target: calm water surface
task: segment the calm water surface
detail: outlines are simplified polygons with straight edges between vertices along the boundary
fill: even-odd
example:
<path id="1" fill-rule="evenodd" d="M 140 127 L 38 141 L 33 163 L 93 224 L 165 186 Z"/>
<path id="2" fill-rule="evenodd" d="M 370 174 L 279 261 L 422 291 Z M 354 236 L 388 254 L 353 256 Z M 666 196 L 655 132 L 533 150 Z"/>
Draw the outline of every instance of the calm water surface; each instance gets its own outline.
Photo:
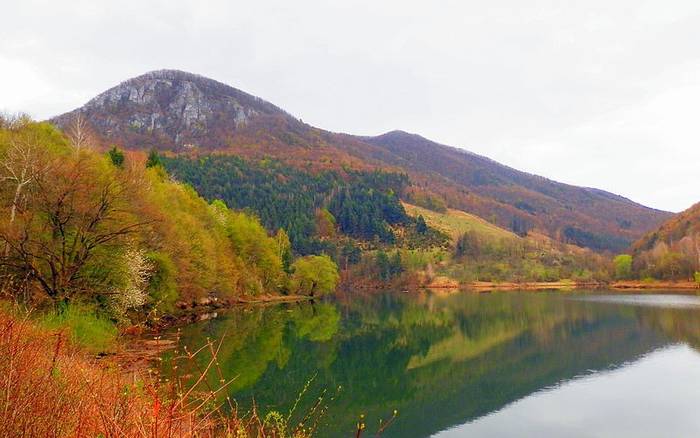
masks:
<path id="1" fill-rule="evenodd" d="M 181 342 L 195 348 L 210 339 L 225 338 L 219 356 L 225 379 L 236 377 L 228 391 L 242 404 L 249 404 L 253 397 L 259 406 L 287 413 L 306 384 L 297 412 L 304 413 L 325 388 L 330 408 L 319 429 L 322 437 L 352 436 L 358 415 L 365 414 L 370 433 L 379 419 L 388 417 L 395 408 L 400 412 L 397 421 L 383 436 L 390 437 L 700 437 L 700 297 L 688 295 L 617 295 L 595 292 L 559 293 L 506 292 L 485 294 L 385 294 L 369 297 L 340 298 L 332 301 L 232 310 L 215 320 L 184 327 Z"/>

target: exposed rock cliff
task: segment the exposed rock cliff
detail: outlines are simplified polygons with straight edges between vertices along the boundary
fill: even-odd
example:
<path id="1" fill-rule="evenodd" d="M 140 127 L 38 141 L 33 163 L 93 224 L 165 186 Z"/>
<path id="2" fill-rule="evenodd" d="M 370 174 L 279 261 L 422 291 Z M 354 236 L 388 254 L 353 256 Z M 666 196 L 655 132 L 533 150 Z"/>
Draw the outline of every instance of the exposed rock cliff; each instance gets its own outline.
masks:
<path id="1" fill-rule="evenodd" d="M 54 118 L 54 122 L 60 126 L 65 126 L 79 114 L 83 114 L 94 130 L 107 139 L 125 143 L 129 146 L 150 147 L 163 147 L 178 149 L 189 146 L 222 147 L 222 135 L 213 135 L 225 131 L 229 133 L 245 127 L 251 120 L 261 116 L 281 117 L 293 121 L 291 117 L 275 106 L 256 97 L 219 82 L 201 76 L 174 70 L 159 70 L 126 81 L 98 95 L 81 108 Z"/>

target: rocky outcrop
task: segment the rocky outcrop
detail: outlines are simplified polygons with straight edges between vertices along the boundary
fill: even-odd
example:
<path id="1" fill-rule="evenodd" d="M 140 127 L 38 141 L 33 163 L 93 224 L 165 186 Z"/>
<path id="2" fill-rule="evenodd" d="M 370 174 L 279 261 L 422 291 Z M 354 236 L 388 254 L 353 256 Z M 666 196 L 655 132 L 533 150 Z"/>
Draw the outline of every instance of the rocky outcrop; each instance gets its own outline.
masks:
<path id="1" fill-rule="evenodd" d="M 66 127 L 80 114 L 104 140 L 136 148 L 158 147 L 176 150 L 196 146 L 211 148 L 224 147 L 220 133 L 225 132 L 230 134 L 246 127 L 251 120 L 261 116 L 279 117 L 294 120 L 289 115 L 275 106 L 256 97 L 219 82 L 194 74 L 173 70 L 159 70 L 126 81 L 95 97 L 82 107 L 71 112 L 55 117 L 52 121 L 61 127 Z"/>

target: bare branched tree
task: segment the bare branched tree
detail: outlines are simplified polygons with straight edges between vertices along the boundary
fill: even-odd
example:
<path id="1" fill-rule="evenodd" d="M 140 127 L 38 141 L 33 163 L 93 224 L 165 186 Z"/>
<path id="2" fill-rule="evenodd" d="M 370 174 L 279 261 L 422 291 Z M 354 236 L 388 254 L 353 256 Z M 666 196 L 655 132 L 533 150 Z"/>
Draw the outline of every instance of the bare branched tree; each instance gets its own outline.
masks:
<path id="1" fill-rule="evenodd" d="M 10 138 L 7 144 L 3 145 L 3 154 L 0 158 L 0 187 L 9 194 L 9 214 L 8 223 L 10 227 L 14 224 L 18 210 L 32 186 L 48 169 L 48 163 L 45 157 L 44 150 L 41 146 L 36 131 L 24 129 L 32 120 L 27 116 L 19 115 L 6 124 L 6 129 L 17 131 Z M 21 285 L 15 284 L 17 279 L 14 272 L 5 266 L 2 271 L 0 290 L 5 291 L 11 286 L 16 289 L 21 289 Z M 6 241 L 2 255 L 6 260 L 9 256 L 11 247 Z M 26 272 L 20 272 L 21 283 L 26 283 Z"/>
<path id="2" fill-rule="evenodd" d="M 55 300 L 68 299 L 74 292 L 82 289 L 83 269 L 100 248 L 107 248 L 112 244 L 117 244 L 120 239 L 136 231 L 144 223 L 132 222 L 124 212 L 128 190 L 121 181 L 109 178 L 101 179 L 91 169 L 91 163 L 88 156 L 81 156 L 74 160 L 58 163 L 47 173 L 36 179 L 30 203 L 25 209 L 20 210 L 16 223 L 5 226 L 0 230 L 0 240 L 10 248 L 8 255 L 0 260 L 0 264 L 26 274 L 30 279 L 35 280 L 49 297 Z"/>
<path id="3" fill-rule="evenodd" d="M 28 124 L 32 121 L 31 117 L 25 113 L 18 113 L 14 114 L 10 113 L 0 113 L 0 129 L 17 130 Z"/>
<path id="4" fill-rule="evenodd" d="M 11 204 L 9 222 L 13 223 L 15 219 L 18 207 L 25 188 L 43 175 L 48 168 L 48 163 L 43 158 L 42 149 L 35 135 L 15 137 L 11 140 L 6 152 L 5 156 L 0 159 L 0 183 L 7 184 L 12 186 L 13 198 Z"/>
<path id="5" fill-rule="evenodd" d="M 90 135 L 86 120 L 82 113 L 78 112 L 76 116 L 74 116 L 67 130 L 67 134 L 73 146 L 76 150 L 80 150 L 89 145 L 90 139 Z"/>

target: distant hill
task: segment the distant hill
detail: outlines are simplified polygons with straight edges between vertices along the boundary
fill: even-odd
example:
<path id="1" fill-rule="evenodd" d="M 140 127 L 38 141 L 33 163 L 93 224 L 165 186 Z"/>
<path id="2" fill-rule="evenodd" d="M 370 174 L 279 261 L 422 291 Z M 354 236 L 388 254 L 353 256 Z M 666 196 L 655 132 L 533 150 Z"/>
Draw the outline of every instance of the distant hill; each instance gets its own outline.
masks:
<path id="1" fill-rule="evenodd" d="M 685 211 L 678 214 L 667 220 L 656 229 L 648 233 L 631 246 L 632 264 L 632 271 L 626 277 L 643 278 L 650 278 L 664 280 L 691 281 L 700 282 L 700 202 Z"/>
<path id="2" fill-rule="evenodd" d="M 416 135 L 395 131 L 375 137 L 363 137 L 329 132 L 306 124 L 272 104 L 242 91 L 205 77 L 173 70 L 160 70 L 130 79 L 97 96 L 82 107 L 54 118 L 52 122 L 65 128 L 80 114 L 104 145 L 114 144 L 130 149 L 157 149 L 176 153 L 203 154 L 214 152 L 233 154 L 255 159 L 273 157 L 310 172 L 322 169 L 381 169 L 407 173 L 417 193 L 438 198 L 452 208 L 465 211 L 520 234 L 535 230 L 559 240 L 599 250 L 619 251 L 669 217 L 670 213 L 652 209 L 605 191 L 568 185 L 516 170 L 465 150 L 442 145 Z"/>
<path id="3" fill-rule="evenodd" d="M 449 200 L 451 205 L 487 218 L 495 211 L 506 217 L 511 217 L 511 223 L 496 222 L 515 231 L 520 221 L 520 228 L 537 228 L 560 240 L 595 249 L 622 249 L 631 242 L 633 238 L 652 228 L 670 214 L 645 207 L 620 196 L 597 189 L 568 185 L 517 170 L 464 150 L 435 143 L 420 136 L 399 131 L 395 131 L 376 137 L 364 137 L 365 141 L 384 148 L 402 160 L 389 163 L 403 166 L 424 174 L 438 174 L 454 184 L 469 189 L 469 196 Z M 450 198 L 450 191 L 444 191 L 444 196 Z M 444 190 L 438 183 L 437 190 Z"/>
<path id="4" fill-rule="evenodd" d="M 658 243 L 663 243 L 669 246 L 673 246 L 684 240 L 690 240 L 697 243 L 700 248 L 700 203 L 697 203 L 688 209 L 672 217 L 666 221 L 657 229 L 647 234 L 636 242 L 632 247 L 636 252 L 652 250 Z"/>

